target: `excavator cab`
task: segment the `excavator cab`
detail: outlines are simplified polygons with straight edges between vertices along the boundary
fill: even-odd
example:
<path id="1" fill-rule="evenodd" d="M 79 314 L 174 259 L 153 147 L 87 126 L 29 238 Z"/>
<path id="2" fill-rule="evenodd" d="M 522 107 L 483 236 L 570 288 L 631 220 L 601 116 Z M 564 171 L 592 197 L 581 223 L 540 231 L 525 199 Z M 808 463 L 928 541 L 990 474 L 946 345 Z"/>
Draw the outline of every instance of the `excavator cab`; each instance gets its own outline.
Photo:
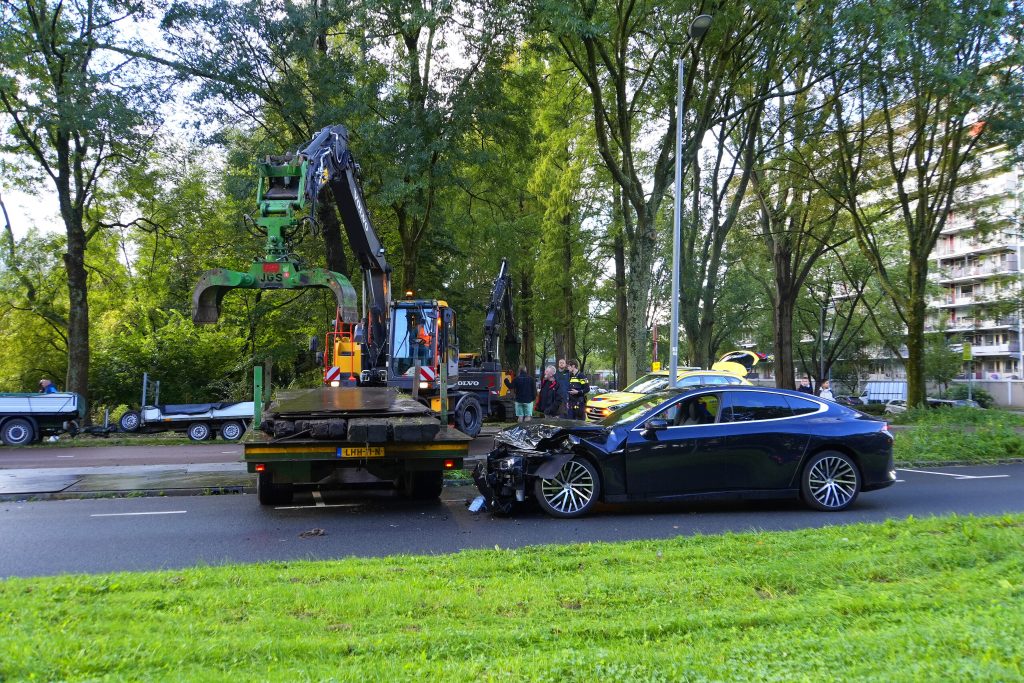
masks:
<path id="1" fill-rule="evenodd" d="M 388 385 L 411 390 L 415 381 L 418 389 L 431 390 L 438 388 L 442 362 L 448 364 L 449 382 L 458 374 L 458 356 L 454 341 L 454 312 L 445 303 L 431 300 L 402 300 L 393 303 L 391 318 L 391 337 L 389 346 Z M 419 376 L 414 376 L 419 365 Z"/>

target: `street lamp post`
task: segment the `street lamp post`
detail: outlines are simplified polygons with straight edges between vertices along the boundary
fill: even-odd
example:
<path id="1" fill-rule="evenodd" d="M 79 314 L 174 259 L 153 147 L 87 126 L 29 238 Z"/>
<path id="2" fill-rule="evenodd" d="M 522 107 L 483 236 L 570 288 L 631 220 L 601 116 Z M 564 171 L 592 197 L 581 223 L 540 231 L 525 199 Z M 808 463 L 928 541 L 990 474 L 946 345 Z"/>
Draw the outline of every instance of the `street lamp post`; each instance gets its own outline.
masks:
<path id="1" fill-rule="evenodd" d="M 675 187 L 671 297 L 669 385 L 675 387 L 678 381 L 679 308 L 681 219 L 682 203 L 683 127 L 684 107 L 685 59 L 681 57 L 677 59 L 678 75 L 675 174 Z M 691 43 L 705 35 L 713 18 L 705 13 L 693 19 L 688 29 L 688 34 Z"/>

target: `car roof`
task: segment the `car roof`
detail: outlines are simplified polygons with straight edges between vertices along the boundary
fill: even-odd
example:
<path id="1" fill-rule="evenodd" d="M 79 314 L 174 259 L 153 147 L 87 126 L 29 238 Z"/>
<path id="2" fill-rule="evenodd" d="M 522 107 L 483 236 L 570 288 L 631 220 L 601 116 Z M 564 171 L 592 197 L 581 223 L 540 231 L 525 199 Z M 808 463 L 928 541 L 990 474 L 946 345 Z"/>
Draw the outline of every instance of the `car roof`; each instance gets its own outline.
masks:
<path id="1" fill-rule="evenodd" d="M 663 389 L 648 395 L 664 395 L 665 397 L 674 396 L 686 393 L 711 389 L 718 391 L 748 391 L 766 393 L 781 393 L 799 398 L 811 398 L 818 399 L 818 397 L 799 391 L 767 386 L 732 384 L 724 385 L 723 384 L 710 384 L 693 385 Z M 719 373 L 728 375 L 729 373 Z"/>

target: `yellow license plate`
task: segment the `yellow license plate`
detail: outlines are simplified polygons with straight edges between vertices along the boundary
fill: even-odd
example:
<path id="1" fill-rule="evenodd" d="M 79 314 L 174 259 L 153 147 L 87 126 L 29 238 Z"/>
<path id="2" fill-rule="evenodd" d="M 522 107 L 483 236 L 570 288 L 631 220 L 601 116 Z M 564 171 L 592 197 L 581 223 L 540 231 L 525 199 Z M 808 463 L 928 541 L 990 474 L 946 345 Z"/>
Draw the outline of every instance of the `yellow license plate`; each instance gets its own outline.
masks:
<path id="1" fill-rule="evenodd" d="M 365 458 L 384 457 L 386 450 L 382 447 L 338 447 L 337 452 L 337 457 L 342 458 Z"/>

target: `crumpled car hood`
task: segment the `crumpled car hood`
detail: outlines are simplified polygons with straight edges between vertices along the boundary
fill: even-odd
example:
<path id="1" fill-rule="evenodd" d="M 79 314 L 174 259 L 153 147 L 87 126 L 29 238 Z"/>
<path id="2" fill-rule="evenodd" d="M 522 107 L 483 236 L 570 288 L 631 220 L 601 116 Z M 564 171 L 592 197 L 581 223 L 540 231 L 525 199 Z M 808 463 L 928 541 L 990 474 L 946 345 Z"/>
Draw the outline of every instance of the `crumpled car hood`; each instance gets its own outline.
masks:
<path id="1" fill-rule="evenodd" d="M 607 433 L 606 428 L 596 425 L 583 423 L 573 420 L 550 419 L 542 423 L 528 423 L 511 427 L 500 432 L 494 437 L 495 445 L 504 445 L 515 450 L 543 450 L 556 445 L 561 439 L 570 434 L 584 438 L 593 438 Z"/>

